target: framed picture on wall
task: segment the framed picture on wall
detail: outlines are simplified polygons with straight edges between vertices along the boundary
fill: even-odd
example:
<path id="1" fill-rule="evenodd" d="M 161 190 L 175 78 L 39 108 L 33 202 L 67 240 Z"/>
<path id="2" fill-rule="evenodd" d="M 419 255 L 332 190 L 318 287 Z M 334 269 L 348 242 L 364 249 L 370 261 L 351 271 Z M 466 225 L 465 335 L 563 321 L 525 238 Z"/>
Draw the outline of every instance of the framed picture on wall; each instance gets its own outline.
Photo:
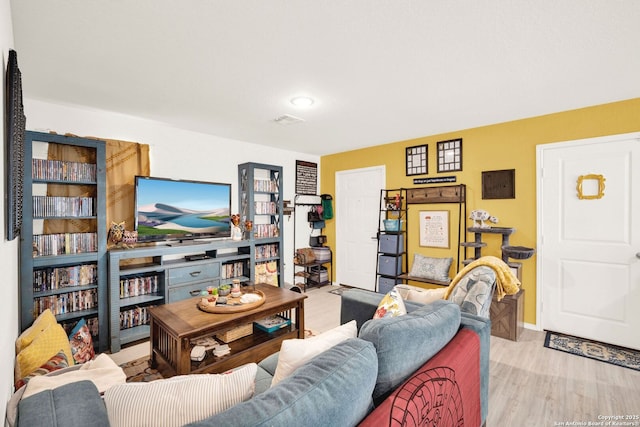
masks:
<path id="1" fill-rule="evenodd" d="M 462 169 L 462 138 L 437 142 L 437 172 L 440 173 L 444 172 L 461 171 Z"/>
<path id="2" fill-rule="evenodd" d="M 419 211 L 419 232 L 420 246 L 429 247 L 446 248 L 450 248 L 449 237 L 449 211 Z"/>
<path id="3" fill-rule="evenodd" d="M 419 146 L 406 147 L 406 176 L 426 174 L 428 173 L 428 145 L 419 145 Z"/>

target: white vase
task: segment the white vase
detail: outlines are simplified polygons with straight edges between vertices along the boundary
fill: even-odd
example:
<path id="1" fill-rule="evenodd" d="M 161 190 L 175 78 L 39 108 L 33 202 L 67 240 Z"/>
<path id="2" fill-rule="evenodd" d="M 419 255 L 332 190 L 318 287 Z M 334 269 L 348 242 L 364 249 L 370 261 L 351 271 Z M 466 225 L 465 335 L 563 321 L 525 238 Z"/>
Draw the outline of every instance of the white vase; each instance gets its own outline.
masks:
<path id="1" fill-rule="evenodd" d="M 231 229 L 231 236 L 232 240 L 242 240 L 242 232 L 240 228 L 236 226 L 232 226 Z"/>

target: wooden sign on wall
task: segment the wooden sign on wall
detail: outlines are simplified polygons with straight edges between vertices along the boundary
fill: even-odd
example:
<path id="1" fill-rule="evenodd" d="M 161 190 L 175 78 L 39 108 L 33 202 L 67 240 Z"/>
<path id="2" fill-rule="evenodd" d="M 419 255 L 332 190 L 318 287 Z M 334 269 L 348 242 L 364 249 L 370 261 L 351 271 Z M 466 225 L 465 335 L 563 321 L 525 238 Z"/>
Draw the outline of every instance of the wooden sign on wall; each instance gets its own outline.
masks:
<path id="1" fill-rule="evenodd" d="M 508 170 L 484 171 L 482 173 L 482 199 L 511 199 L 515 198 L 515 169 L 510 169 Z"/>
<path id="2" fill-rule="evenodd" d="M 296 160 L 296 172 L 295 193 L 301 195 L 317 195 L 317 163 Z"/>

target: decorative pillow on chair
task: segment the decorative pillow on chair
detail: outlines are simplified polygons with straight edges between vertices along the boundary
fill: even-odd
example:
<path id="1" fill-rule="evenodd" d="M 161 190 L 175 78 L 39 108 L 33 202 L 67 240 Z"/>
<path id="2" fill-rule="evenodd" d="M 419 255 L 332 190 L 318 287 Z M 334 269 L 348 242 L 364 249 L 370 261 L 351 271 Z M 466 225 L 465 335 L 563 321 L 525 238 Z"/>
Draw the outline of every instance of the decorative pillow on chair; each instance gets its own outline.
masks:
<path id="1" fill-rule="evenodd" d="M 449 272 L 453 259 L 454 258 L 437 258 L 427 257 L 416 253 L 414 256 L 413 263 L 409 275 L 411 276 L 442 281 L 450 281 Z"/>
<path id="2" fill-rule="evenodd" d="M 17 390 L 29 382 L 30 379 L 36 376 L 43 375 L 68 367 L 68 364 L 66 356 L 64 352 L 60 351 L 59 353 L 52 357 L 45 363 L 35 370 L 28 375 L 18 380 L 15 385 L 15 390 Z"/>
<path id="3" fill-rule="evenodd" d="M 95 355 L 95 351 L 93 346 L 92 337 L 89 329 L 84 318 L 83 317 L 76 325 L 69 336 L 69 340 L 74 360 L 77 363 L 84 363 L 93 359 Z"/>
<path id="4" fill-rule="evenodd" d="M 496 274 L 492 268 L 485 266 L 479 266 L 470 270 L 455 286 L 448 298 L 448 300 L 458 304 L 463 312 L 469 313 L 488 318 L 496 279 Z"/>
<path id="5" fill-rule="evenodd" d="M 55 316 L 50 309 L 45 309 L 37 318 L 30 327 L 23 331 L 17 339 L 15 344 L 16 350 L 15 348 L 16 355 L 30 344 L 32 343 L 35 338 L 51 325 L 53 325 L 57 323 Z"/>
<path id="6" fill-rule="evenodd" d="M 356 321 L 354 320 L 310 338 L 304 339 L 291 339 L 283 341 L 279 352 L 278 361 L 272 381 L 271 386 L 275 385 L 291 374 L 298 368 L 316 356 L 328 349 L 349 338 L 356 338 L 357 334 L 357 330 Z"/>
<path id="7" fill-rule="evenodd" d="M 49 326 L 32 341 L 27 347 L 22 349 L 16 357 L 15 370 L 15 378 L 18 380 L 30 374 L 48 361 L 52 357 L 56 355 L 60 350 L 64 352 L 70 364 L 73 359 L 68 337 L 62 326 L 56 323 Z"/>
<path id="8" fill-rule="evenodd" d="M 410 285 L 402 284 L 395 287 L 397 289 L 404 301 L 409 301 L 418 302 L 423 304 L 427 304 L 437 300 L 443 299 L 447 289 L 446 287 L 434 289 L 426 289 Z"/>
<path id="9" fill-rule="evenodd" d="M 33 377 L 28 383 L 22 396 L 24 398 L 34 395 L 44 390 L 51 390 L 70 383 L 85 380 L 90 380 L 101 394 L 114 385 L 124 384 L 126 380 L 126 376 L 122 368 L 117 365 L 107 353 L 101 353 L 95 359 L 82 364 L 75 365 L 66 369 L 54 372 L 49 375 L 42 375 Z"/>
<path id="10" fill-rule="evenodd" d="M 405 305 L 402 297 L 395 286 L 393 289 L 386 294 L 380 302 L 376 311 L 372 319 L 379 319 L 389 317 L 394 317 L 403 315 L 407 313 Z"/>

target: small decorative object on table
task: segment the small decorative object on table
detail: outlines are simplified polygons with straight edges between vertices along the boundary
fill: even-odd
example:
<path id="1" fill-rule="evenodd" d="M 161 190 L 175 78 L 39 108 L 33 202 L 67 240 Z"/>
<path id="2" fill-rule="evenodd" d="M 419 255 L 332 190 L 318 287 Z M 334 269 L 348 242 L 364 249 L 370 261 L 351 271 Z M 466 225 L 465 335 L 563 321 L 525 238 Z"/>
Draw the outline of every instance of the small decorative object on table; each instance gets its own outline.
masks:
<path id="1" fill-rule="evenodd" d="M 108 236 L 108 242 L 116 247 L 133 248 L 137 242 L 138 235 L 137 231 L 131 231 L 125 230 L 125 221 L 117 223 L 112 221 L 109 231 Z"/>
<path id="2" fill-rule="evenodd" d="M 231 236 L 232 240 L 242 240 L 242 230 L 241 230 L 239 225 L 240 221 L 240 215 L 238 214 L 233 214 L 230 216 L 231 226 Z"/>
<path id="3" fill-rule="evenodd" d="M 191 352 L 190 357 L 192 361 L 201 361 L 205 358 L 206 354 L 206 350 L 204 346 L 203 346 L 198 345 L 194 346 Z"/>
<path id="4" fill-rule="evenodd" d="M 200 310 L 211 313 L 228 313 L 245 311 L 262 305 L 265 301 L 265 296 L 263 292 L 259 290 L 249 293 L 241 293 L 241 297 L 223 296 L 218 295 L 216 300 L 214 295 L 204 296 L 199 299 L 197 305 Z M 230 285 L 223 285 L 228 287 Z"/>
<path id="5" fill-rule="evenodd" d="M 240 289 L 240 280 L 238 279 L 233 279 L 230 293 L 231 297 L 236 298 L 241 297 L 242 293 Z"/>
<path id="6" fill-rule="evenodd" d="M 251 232 L 253 228 L 253 221 L 249 220 L 245 220 L 244 225 L 245 237 L 246 239 L 250 239 L 251 235 Z"/>

